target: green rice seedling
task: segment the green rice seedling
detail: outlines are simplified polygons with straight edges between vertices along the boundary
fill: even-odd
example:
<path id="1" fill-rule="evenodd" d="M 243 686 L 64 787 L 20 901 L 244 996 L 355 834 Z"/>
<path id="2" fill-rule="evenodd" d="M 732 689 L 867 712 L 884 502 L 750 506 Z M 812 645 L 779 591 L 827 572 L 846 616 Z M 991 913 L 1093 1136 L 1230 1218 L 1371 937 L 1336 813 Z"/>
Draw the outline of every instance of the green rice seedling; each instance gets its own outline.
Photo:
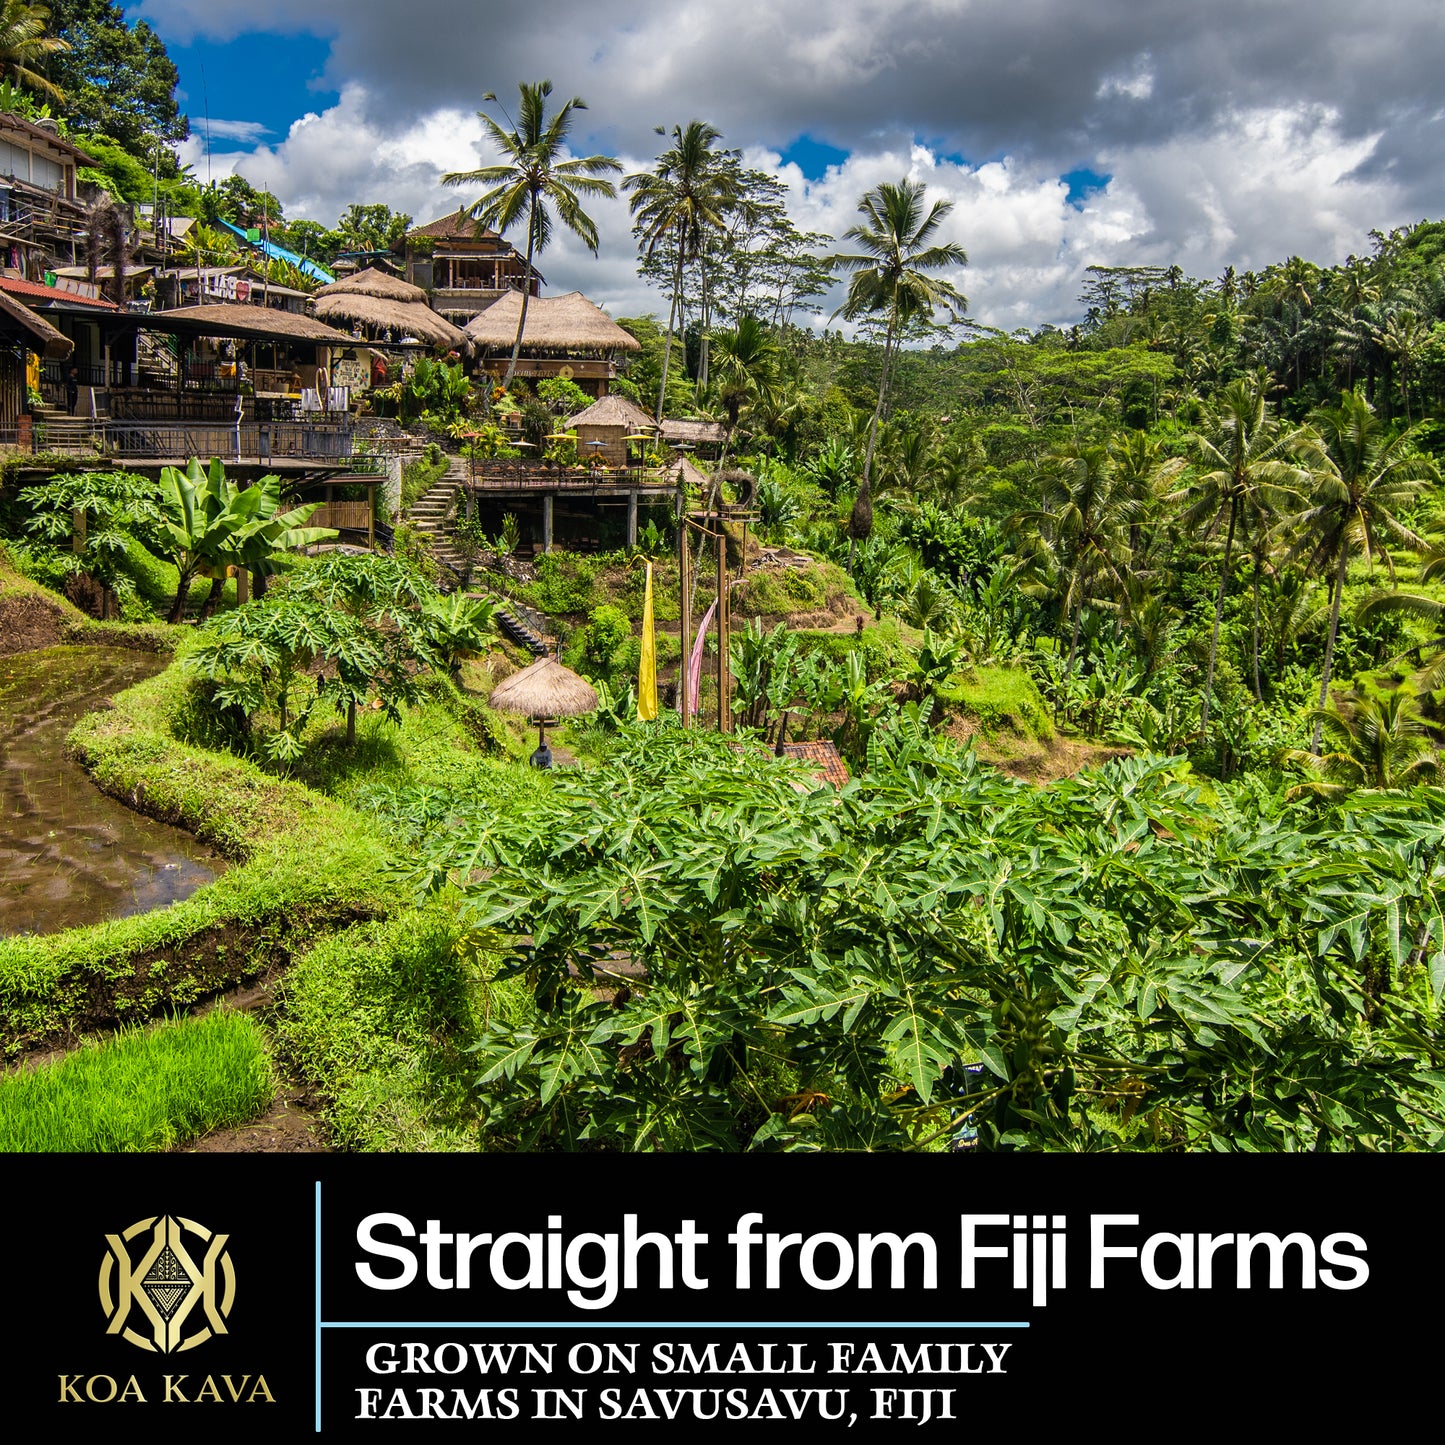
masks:
<path id="1" fill-rule="evenodd" d="M 151 1030 L 130 1029 L 75 1051 L 55 1064 L 0 1077 L 0 1152 L 139 1152 L 171 1148 L 210 1130 L 244 1123 L 266 1108 L 274 1094 L 275 1080 L 259 1027 L 244 1015 L 218 1009 L 203 1017 L 171 1023 Z"/>

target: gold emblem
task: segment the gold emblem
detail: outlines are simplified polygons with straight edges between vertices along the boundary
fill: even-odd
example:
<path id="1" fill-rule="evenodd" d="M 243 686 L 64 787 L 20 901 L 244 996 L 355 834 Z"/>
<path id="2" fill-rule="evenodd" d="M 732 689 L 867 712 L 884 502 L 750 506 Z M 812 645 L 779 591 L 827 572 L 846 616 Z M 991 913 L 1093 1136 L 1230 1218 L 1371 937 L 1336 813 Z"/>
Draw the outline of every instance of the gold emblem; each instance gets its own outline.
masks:
<path id="1" fill-rule="evenodd" d="M 119 1235 L 107 1234 L 109 1248 L 98 1273 L 100 1301 L 109 1322 L 107 1334 L 118 1334 L 141 1349 L 169 1354 L 191 1349 L 214 1336 L 227 1333 L 225 1319 L 231 1310 L 235 1289 L 234 1268 L 225 1247 L 230 1236 L 216 1233 L 191 1220 L 167 1215 L 139 1220 Z M 131 1325 L 133 1306 L 144 1318 Z M 190 1235 L 197 1241 L 188 1251 L 184 1237 Z"/>

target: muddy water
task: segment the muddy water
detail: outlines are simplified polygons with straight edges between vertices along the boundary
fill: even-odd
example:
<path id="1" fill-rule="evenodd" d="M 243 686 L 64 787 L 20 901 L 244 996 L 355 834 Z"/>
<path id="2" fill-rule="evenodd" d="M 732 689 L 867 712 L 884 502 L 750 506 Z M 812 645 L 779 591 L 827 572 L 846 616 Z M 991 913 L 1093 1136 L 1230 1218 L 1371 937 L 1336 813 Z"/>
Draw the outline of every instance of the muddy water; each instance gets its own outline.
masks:
<path id="1" fill-rule="evenodd" d="M 184 899 L 227 866 L 188 833 L 144 817 L 101 793 L 65 751 L 65 738 L 77 720 L 129 686 L 161 670 L 169 659 L 124 649 L 61 647 L 0 657 L 0 936 L 29 932 L 44 933 L 138 913 Z"/>

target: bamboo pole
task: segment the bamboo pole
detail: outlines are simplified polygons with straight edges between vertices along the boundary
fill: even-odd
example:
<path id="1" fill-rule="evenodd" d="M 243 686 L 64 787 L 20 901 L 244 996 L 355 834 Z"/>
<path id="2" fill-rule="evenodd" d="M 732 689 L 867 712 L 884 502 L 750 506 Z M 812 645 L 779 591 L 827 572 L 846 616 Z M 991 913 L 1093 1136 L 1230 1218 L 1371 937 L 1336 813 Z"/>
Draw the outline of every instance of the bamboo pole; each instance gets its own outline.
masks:
<path id="1" fill-rule="evenodd" d="M 726 535 L 721 514 L 716 517 L 717 625 L 718 653 L 717 675 L 718 685 L 718 730 L 724 734 L 732 731 L 730 700 L 730 662 L 729 655 L 730 615 L 726 558 Z"/>

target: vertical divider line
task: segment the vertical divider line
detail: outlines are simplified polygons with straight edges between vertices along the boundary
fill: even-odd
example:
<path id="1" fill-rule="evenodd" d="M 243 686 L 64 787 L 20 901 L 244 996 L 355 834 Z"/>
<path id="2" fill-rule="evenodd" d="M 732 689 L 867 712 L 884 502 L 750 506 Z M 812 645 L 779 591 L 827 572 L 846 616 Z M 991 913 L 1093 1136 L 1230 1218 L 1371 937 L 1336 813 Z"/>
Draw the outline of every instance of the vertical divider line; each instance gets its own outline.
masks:
<path id="1" fill-rule="evenodd" d="M 321 1180 L 315 1182 L 314 1255 L 315 1287 L 315 1352 L 314 1373 L 315 1409 L 314 1428 L 316 1433 L 320 1433 L 322 1426 L 321 1383 Z"/>

